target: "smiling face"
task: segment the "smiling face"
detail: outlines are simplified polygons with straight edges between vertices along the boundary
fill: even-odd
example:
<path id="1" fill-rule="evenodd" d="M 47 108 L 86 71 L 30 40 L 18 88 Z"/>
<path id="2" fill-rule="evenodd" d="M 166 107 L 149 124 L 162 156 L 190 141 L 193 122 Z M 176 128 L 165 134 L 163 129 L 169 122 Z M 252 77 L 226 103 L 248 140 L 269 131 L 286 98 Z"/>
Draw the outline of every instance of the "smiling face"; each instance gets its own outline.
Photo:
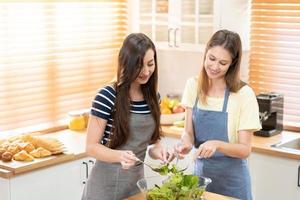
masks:
<path id="1" fill-rule="evenodd" d="M 146 84 L 153 73 L 155 69 L 156 65 L 155 67 L 154 55 L 154 51 L 152 49 L 148 49 L 145 54 L 143 61 L 143 66 L 138 76 L 135 80 L 134 83 L 137 84 Z"/>
<path id="2" fill-rule="evenodd" d="M 207 73 L 209 79 L 223 79 L 230 66 L 232 62 L 232 58 L 229 52 L 221 46 L 215 46 L 211 48 L 210 48 L 207 52 L 204 65 L 206 73 Z"/>

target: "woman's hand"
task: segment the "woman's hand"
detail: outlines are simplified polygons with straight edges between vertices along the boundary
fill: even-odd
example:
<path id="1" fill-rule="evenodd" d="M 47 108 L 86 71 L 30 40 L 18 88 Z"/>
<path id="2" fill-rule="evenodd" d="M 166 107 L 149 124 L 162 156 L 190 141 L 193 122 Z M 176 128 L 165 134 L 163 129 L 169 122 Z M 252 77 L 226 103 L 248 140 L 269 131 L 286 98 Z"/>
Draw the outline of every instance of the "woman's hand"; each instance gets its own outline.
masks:
<path id="1" fill-rule="evenodd" d="M 123 169 L 128 169 L 135 165 L 137 160 L 136 156 L 135 155 L 132 151 L 124 150 L 118 150 L 119 156 L 119 162 L 120 162 Z"/>
<path id="2" fill-rule="evenodd" d="M 155 143 L 157 144 L 152 145 L 149 150 L 149 154 L 152 158 L 161 160 L 163 163 L 167 163 L 171 162 L 174 158 L 174 151 L 172 149 L 168 149 L 164 147 L 159 143 Z"/>
<path id="3" fill-rule="evenodd" d="M 212 157 L 217 150 L 219 146 L 219 141 L 215 140 L 209 140 L 211 141 L 207 141 L 203 143 L 202 143 L 196 151 L 194 155 L 194 159 L 198 158 L 196 157 L 204 158 L 208 158 Z"/>
<path id="4" fill-rule="evenodd" d="M 174 146 L 175 155 L 176 153 L 179 159 L 183 159 L 185 156 L 185 155 L 189 153 L 192 148 L 192 144 L 190 142 L 183 140 L 182 140 Z"/>

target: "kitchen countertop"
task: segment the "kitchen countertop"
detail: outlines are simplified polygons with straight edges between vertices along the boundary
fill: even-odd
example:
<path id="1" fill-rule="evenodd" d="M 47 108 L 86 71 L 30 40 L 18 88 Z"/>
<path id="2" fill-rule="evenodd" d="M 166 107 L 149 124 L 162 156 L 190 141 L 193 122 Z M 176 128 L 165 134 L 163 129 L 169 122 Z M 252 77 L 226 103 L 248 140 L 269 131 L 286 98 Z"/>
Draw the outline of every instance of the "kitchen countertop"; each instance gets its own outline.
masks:
<path id="1" fill-rule="evenodd" d="M 209 192 L 205 192 L 204 195 L 204 199 L 207 200 L 233 200 L 236 198 L 233 198 L 217 194 Z M 138 194 L 124 200 L 145 200 L 144 196 L 140 193 L 141 194 Z"/>
<path id="2" fill-rule="evenodd" d="M 271 155 L 293 159 L 300 160 L 300 154 L 298 153 L 288 151 L 272 147 L 270 146 L 273 144 L 290 140 L 296 138 L 300 137 L 300 133 L 288 131 L 282 131 L 282 133 L 269 137 L 262 137 L 253 135 L 251 145 L 252 143 L 252 152 L 262 153 Z M 179 128 L 171 126 L 162 126 L 163 135 L 170 137 L 180 138 L 183 131 L 183 128 Z"/>
<path id="3" fill-rule="evenodd" d="M 75 160 L 86 157 L 85 148 L 85 143 L 86 135 L 84 131 L 80 132 L 72 131 L 68 129 L 64 129 L 51 133 L 47 133 L 49 137 L 53 137 L 58 139 L 64 143 L 64 145 L 68 151 L 68 153 L 65 157 L 64 155 L 55 157 L 54 155 L 51 159 L 46 159 L 38 162 L 26 163 L 26 166 L 17 171 L 11 171 L 6 168 L 0 167 L 0 177 L 4 178 L 8 178 L 27 172 L 45 167 Z M 277 143 L 281 141 L 285 141 L 293 138 L 300 137 L 300 133 L 284 131 L 282 133 L 271 137 L 264 137 L 252 136 L 252 151 L 255 152 L 276 156 L 300 160 L 300 154 L 289 152 L 275 148 L 274 148 L 269 145 Z M 180 138 L 183 129 L 180 129 L 168 126 L 163 126 L 162 129 L 164 136 Z"/>

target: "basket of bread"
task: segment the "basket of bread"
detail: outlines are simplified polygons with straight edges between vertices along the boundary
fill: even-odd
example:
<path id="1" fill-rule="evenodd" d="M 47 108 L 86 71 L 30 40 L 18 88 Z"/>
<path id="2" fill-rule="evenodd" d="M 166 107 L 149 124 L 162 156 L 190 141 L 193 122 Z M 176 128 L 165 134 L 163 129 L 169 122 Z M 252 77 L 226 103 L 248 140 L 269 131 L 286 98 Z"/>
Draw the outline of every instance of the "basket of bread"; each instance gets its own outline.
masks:
<path id="1" fill-rule="evenodd" d="M 0 160 L 7 162 L 14 160 L 19 161 L 32 161 L 36 158 L 42 158 L 58 154 L 63 153 L 64 149 L 64 144 L 55 138 L 46 137 L 37 135 L 26 134 L 26 135 L 15 136 L 5 139 L 0 140 Z"/>

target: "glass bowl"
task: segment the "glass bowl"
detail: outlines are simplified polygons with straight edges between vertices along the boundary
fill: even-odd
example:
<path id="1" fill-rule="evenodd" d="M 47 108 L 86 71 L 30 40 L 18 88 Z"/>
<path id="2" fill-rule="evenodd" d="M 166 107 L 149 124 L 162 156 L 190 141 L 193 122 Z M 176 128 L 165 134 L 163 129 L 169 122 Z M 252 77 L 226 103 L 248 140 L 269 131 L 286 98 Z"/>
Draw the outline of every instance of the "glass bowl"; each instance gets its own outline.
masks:
<path id="1" fill-rule="evenodd" d="M 164 189 L 158 189 L 161 188 L 163 184 L 164 185 L 166 186 L 170 183 L 170 179 L 172 179 L 172 177 L 164 176 L 154 176 L 150 177 L 146 177 L 141 179 L 137 181 L 137 185 L 146 200 L 164 199 L 167 197 L 163 196 L 168 193 L 168 197 L 176 199 L 181 195 L 184 195 L 184 199 L 195 200 L 199 200 L 203 199 L 203 195 L 206 188 L 208 184 L 209 184 L 213 181 L 211 179 L 206 177 L 200 176 L 198 176 L 198 186 L 191 188 L 179 188 L 181 187 L 174 188 L 174 186 L 171 187 L 173 192 L 167 192 L 164 187 Z M 155 196 L 156 198 L 152 197 Z"/>

